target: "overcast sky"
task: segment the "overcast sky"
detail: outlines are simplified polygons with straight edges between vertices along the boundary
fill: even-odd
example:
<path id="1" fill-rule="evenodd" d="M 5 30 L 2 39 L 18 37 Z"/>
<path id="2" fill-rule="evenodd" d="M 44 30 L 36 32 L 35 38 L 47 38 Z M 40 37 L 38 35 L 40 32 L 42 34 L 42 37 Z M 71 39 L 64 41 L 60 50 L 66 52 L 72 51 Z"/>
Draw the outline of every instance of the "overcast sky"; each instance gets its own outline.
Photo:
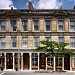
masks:
<path id="1" fill-rule="evenodd" d="M 31 0 L 33 3 L 34 8 L 39 9 L 58 9 L 62 6 L 63 9 L 72 9 L 75 4 L 75 0 Z M 10 9 L 10 6 L 12 6 L 16 9 L 27 9 L 28 1 L 30 0 L 0 0 L 0 9 Z"/>

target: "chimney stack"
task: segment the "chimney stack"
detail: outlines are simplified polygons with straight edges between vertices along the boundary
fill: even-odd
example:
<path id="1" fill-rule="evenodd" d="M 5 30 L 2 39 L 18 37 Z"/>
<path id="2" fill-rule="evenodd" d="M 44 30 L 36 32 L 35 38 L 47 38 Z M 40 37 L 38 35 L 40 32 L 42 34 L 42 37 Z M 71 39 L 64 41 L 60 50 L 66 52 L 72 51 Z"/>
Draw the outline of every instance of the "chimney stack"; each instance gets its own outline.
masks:
<path id="1" fill-rule="evenodd" d="M 73 8 L 74 10 L 75 8 L 75 4 Z"/>
<path id="2" fill-rule="evenodd" d="M 31 0 L 29 0 L 28 7 L 30 10 L 33 9 L 33 5 Z"/>

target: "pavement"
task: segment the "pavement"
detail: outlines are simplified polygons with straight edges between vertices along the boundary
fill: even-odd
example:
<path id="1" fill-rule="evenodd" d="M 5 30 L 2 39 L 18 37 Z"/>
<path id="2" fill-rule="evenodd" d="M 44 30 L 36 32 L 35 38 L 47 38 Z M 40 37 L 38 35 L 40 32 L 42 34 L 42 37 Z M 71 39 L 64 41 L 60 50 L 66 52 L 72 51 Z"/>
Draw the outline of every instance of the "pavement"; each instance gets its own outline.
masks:
<path id="1" fill-rule="evenodd" d="M 0 71 L 0 75 L 75 75 L 75 71 L 59 71 L 55 72 L 43 71 Z"/>

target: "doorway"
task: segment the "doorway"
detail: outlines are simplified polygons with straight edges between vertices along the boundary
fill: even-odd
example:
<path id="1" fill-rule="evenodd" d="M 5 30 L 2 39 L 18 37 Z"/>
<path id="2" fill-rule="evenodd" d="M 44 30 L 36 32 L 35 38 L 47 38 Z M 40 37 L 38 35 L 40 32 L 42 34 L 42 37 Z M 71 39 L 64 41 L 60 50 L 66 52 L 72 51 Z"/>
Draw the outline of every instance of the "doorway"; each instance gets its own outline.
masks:
<path id="1" fill-rule="evenodd" d="M 70 54 L 66 54 L 64 57 L 64 70 L 70 70 Z"/>
<path id="2" fill-rule="evenodd" d="M 39 65 L 40 69 L 44 69 L 45 71 L 46 66 L 46 62 L 45 53 L 40 53 L 40 58 Z"/>
<path id="3" fill-rule="evenodd" d="M 23 53 L 23 70 L 28 69 L 29 69 L 29 53 Z"/>
<path id="4" fill-rule="evenodd" d="M 13 54 L 11 53 L 6 53 L 6 69 L 13 69 Z"/>

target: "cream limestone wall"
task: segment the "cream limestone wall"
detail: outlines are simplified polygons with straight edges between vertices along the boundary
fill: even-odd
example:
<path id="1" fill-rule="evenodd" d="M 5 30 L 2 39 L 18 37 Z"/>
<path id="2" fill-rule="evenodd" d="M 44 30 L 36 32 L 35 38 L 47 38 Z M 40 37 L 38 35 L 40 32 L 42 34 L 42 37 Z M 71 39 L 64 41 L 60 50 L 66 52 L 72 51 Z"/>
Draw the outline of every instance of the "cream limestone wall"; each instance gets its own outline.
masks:
<path id="1" fill-rule="evenodd" d="M 11 29 L 10 19 L 8 18 L 7 17 L 6 24 L 6 29 L 7 31 L 11 31 L 12 27 Z"/>
<path id="2" fill-rule="evenodd" d="M 51 41 L 59 42 L 58 41 L 58 36 L 51 36 Z"/>
<path id="3" fill-rule="evenodd" d="M 57 20 L 58 19 L 54 18 L 52 19 L 51 20 L 51 30 L 53 31 L 57 31 Z"/>
<path id="4" fill-rule="evenodd" d="M 21 18 L 18 18 L 17 21 L 17 30 L 18 30 L 22 31 L 23 29 L 22 30 L 22 25 Z"/>
<path id="5" fill-rule="evenodd" d="M 33 29 L 32 30 L 33 26 L 33 22 L 32 19 L 28 19 L 28 31 L 32 31 Z"/>
<path id="6" fill-rule="evenodd" d="M 39 29 L 42 33 L 44 30 L 44 19 L 42 18 L 40 19 L 39 20 Z"/>
<path id="7" fill-rule="evenodd" d="M 71 44 L 70 43 L 70 36 L 64 36 L 64 42 Z M 69 45 L 67 46 L 66 47 L 66 48 L 70 48 L 70 45 Z"/>
<path id="8" fill-rule="evenodd" d="M 22 47 L 22 36 L 19 36 L 19 46 L 21 50 Z"/>
<path id="9" fill-rule="evenodd" d="M 32 36 L 28 36 L 28 47 L 29 49 L 33 49 L 34 43 L 33 44 L 34 40 L 34 37 Z"/>
<path id="10" fill-rule="evenodd" d="M 6 48 L 9 49 L 12 47 L 11 44 L 12 46 L 11 41 L 11 36 L 6 36 Z"/>
<path id="11" fill-rule="evenodd" d="M 39 41 L 42 41 L 45 40 L 45 36 L 39 36 Z M 38 43 L 40 44 L 38 45 L 43 46 L 40 42 Z"/>
<path id="12" fill-rule="evenodd" d="M 64 20 L 64 27 L 65 31 L 69 31 L 69 20 L 70 19 L 66 18 Z"/>

